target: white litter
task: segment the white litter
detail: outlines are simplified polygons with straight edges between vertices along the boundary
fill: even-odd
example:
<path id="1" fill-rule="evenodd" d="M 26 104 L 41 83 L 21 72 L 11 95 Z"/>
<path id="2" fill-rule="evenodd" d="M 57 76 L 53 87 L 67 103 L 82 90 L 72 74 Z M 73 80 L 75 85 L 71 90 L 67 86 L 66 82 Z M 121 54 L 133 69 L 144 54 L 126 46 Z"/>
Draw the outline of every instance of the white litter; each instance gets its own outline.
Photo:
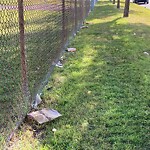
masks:
<path id="1" fill-rule="evenodd" d="M 81 30 L 82 29 L 88 28 L 88 26 L 81 26 Z"/>
<path id="2" fill-rule="evenodd" d="M 54 128 L 53 127 L 52 131 L 55 132 L 58 130 Z"/>
<path id="3" fill-rule="evenodd" d="M 64 65 L 60 62 L 62 61 L 58 61 L 55 65 L 57 67 L 62 68 L 63 66 Z"/>
<path id="4" fill-rule="evenodd" d="M 70 52 L 75 52 L 76 50 L 76 48 L 67 48 L 67 51 Z"/>
<path id="5" fill-rule="evenodd" d="M 42 100 L 39 94 L 37 94 L 35 100 L 32 105 L 32 108 L 37 109 L 37 107 L 42 101 Z"/>
<path id="6" fill-rule="evenodd" d="M 145 55 L 150 55 L 148 52 L 144 52 Z"/>

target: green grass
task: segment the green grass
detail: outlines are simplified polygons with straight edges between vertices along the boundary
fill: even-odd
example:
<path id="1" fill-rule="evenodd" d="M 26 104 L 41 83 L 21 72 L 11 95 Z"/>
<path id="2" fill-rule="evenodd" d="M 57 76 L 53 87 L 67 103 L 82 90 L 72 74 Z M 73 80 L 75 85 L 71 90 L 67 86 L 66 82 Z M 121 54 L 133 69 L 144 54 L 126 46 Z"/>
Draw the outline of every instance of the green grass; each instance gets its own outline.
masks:
<path id="1" fill-rule="evenodd" d="M 22 130 L 19 135 L 19 140 L 14 149 L 24 149 L 57 150 L 99 150 L 103 149 L 107 150 L 111 149 L 116 150 L 148 150 L 150 146 L 150 139 L 149 135 L 150 131 L 150 92 L 149 88 L 150 84 L 150 57 L 142 53 L 145 52 L 150 52 L 150 45 L 149 41 L 150 35 L 150 20 L 149 22 L 150 11 L 131 3 L 131 13 L 129 18 L 122 18 L 123 9 L 117 11 L 116 7 L 108 2 L 98 2 L 93 13 L 91 13 L 87 20 L 90 24 L 88 29 L 82 30 L 75 39 L 71 42 L 70 47 L 77 47 L 77 53 L 64 53 L 65 61 L 64 68 L 55 68 L 54 72 L 51 77 L 48 85 L 46 86 L 42 97 L 45 103 L 40 107 L 49 107 L 58 110 L 63 116 L 56 120 L 43 126 L 38 126 L 34 125 L 28 126 L 27 124 L 23 125 Z M 53 87 L 51 91 L 47 91 L 47 87 Z M 54 133 L 52 131 L 53 127 L 58 130 Z"/>

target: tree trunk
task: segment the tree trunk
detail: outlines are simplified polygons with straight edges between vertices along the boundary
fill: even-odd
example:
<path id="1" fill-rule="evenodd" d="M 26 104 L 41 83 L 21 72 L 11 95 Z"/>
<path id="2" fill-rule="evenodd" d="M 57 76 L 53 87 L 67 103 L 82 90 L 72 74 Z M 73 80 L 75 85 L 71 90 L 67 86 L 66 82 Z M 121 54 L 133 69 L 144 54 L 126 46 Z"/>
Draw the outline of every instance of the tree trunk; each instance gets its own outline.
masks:
<path id="1" fill-rule="evenodd" d="M 124 13 L 123 17 L 128 17 L 129 15 L 129 10 L 130 0 L 125 0 L 125 2 Z"/>
<path id="2" fill-rule="evenodd" d="M 119 10 L 120 6 L 120 0 L 117 0 L 117 7 Z"/>
<path id="3" fill-rule="evenodd" d="M 115 4 L 115 0 L 113 0 L 113 4 Z"/>

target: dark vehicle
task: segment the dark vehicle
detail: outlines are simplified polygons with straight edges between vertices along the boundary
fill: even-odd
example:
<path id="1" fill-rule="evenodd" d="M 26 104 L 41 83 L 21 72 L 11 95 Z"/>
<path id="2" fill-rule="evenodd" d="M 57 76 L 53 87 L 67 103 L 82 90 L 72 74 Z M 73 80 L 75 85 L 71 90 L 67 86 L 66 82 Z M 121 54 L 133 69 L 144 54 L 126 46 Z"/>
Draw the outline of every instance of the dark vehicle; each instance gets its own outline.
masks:
<path id="1" fill-rule="evenodd" d="M 133 3 L 142 3 L 142 2 L 146 4 L 147 3 L 148 5 L 149 1 L 150 0 L 133 0 Z"/>

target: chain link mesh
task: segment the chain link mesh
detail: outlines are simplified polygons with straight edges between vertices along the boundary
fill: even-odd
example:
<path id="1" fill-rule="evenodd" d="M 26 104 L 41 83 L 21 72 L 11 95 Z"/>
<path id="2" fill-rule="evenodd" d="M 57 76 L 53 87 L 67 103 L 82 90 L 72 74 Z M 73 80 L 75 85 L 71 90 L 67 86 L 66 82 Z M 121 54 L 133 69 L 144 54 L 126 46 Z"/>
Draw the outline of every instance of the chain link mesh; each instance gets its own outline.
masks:
<path id="1" fill-rule="evenodd" d="M 91 2 L 96 0 L 27 0 L 1 0 L 0 3 L 0 144 L 6 140 L 6 138 L 15 127 L 19 121 L 23 118 L 29 109 L 29 106 L 45 80 L 52 64 L 56 61 L 66 44 L 73 35 L 79 28 L 88 14 L 91 8 Z"/>
<path id="2" fill-rule="evenodd" d="M 1 143 L 5 141 L 10 131 L 14 129 L 19 119 L 20 121 L 23 115 L 24 117 L 26 110 L 26 105 L 27 103 L 23 97 L 22 89 L 22 85 L 21 64 L 21 56 L 19 42 L 19 34 L 18 13 L 18 4 L 16 0 L 1 0 L 0 3 L 0 149 L 2 145 Z"/>

